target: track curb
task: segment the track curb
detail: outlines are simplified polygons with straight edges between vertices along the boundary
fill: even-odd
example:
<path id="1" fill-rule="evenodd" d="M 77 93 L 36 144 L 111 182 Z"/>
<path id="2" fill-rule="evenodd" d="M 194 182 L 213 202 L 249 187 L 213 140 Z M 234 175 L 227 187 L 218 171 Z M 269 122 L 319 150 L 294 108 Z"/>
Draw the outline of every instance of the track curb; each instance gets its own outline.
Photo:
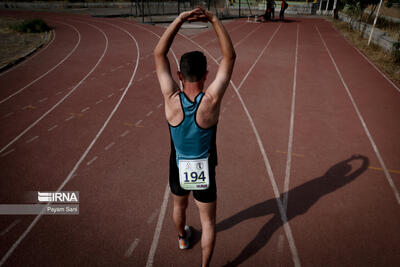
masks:
<path id="1" fill-rule="evenodd" d="M 51 32 L 45 32 L 45 36 L 42 41 L 41 43 L 31 50 L 18 58 L 0 67 L 0 73 L 1 73 L 9 69 L 14 66 L 23 61 L 34 53 L 41 48 L 50 41 L 53 34 L 53 30 L 49 31 Z"/>

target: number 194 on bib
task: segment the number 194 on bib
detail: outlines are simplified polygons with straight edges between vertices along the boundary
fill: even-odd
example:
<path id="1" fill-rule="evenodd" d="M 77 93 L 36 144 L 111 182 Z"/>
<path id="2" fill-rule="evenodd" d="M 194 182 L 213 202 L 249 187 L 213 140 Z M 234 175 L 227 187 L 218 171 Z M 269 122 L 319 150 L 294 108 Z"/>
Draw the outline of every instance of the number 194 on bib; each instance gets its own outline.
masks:
<path id="1" fill-rule="evenodd" d="M 208 158 L 204 159 L 186 160 L 179 160 L 179 168 L 180 184 L 183 189 L 188 190 L 203 190 L 209 188 L 209 177 L 208 162 Z"/>

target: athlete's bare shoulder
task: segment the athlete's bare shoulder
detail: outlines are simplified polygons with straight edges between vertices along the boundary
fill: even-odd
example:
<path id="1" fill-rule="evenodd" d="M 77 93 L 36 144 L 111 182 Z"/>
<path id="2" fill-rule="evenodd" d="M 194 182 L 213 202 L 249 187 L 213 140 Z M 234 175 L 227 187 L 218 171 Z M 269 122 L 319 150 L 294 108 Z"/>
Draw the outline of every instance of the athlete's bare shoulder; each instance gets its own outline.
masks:
<path id="1" fill-rule="evenodd" d="M 203 128 L 208 128 L 214 126 L 218 121 L 220 106 L 220 101 L 219 101 L 206 92 L 203 97 L 200 104 L 197 112 L 196 121 L 199 126 Z"/>
<path id="2" fill-rule="evenodd" d="M 166 118 L 169 124 L 173 126 L 175 126 L 179 124 L 183 119 L 183 111 L 181 105 L 180 94 L 180 90 L 179 90 L 174 93 L 174 94 L 167 98 L 164 98 L 165 102 L 165 110 Z"/>

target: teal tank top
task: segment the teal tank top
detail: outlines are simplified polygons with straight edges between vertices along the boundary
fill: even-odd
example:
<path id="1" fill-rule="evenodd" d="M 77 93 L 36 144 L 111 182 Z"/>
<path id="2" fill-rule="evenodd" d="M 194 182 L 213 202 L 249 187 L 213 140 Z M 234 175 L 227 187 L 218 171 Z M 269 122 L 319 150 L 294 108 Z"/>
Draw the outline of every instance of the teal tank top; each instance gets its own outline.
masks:
<path id="1" fill-rule="evenodd" d="M 216 162 L 216 146 L 215 142 L 216 136 L 216 125 L 206 129 L 200 127 L 196 122 L 196 114 L 199 106 L 204 95 L 203 91 L 198 94 L 193 102 L 182 92 L 180 92 L 180 100 L 184 116 L 183 120 L 176 126 L 169 125 L 172 142 L 176 152 L 176 161 L 178 165 L 179 159 L 192 159 L 207 158 L 211 152 L 210 159 L 214 158 Z"/>

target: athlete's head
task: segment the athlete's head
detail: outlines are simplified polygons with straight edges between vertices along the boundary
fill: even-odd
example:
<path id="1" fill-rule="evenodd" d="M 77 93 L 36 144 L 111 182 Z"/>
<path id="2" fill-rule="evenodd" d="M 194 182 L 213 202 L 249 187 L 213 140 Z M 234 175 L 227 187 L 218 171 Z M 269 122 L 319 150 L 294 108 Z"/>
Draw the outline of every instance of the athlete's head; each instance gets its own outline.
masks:
<path id="1" fill-rule="evenodd" d="M 186 53 L 181 57 L 180 62 L 180 78 L 188 82 L 199 82 L 203 80 L 205 80 L 207 72 L 207 63 L 206 58 L 202 52 L 197 51 L 194 51 Z"/>

